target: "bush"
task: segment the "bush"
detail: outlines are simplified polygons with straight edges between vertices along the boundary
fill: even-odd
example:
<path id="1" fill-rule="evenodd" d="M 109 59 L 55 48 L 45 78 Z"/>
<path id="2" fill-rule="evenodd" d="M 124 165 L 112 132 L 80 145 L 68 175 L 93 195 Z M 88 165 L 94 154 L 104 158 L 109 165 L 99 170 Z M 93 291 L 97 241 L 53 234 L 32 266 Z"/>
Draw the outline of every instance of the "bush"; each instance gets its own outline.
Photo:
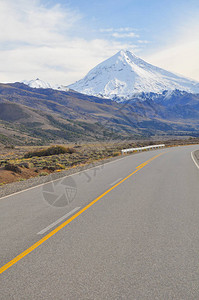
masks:
<path id="1" fill-rule="evenodd" d="M 30 169 L 31 165 L 31 164 L 27 162 L 23 162 L 19 164 L 20 167 Z"/>
<path id="2" fill-rule="evenodd" d="M 51 146 L 53 147 L 49 147 L 49 148 L 37 151 L 29 152 L 24 155 L 24 158 L 31 158 L 35 156 L 39 157 L 46 156 L 56 155 L 68 153 L 71 154 L 77 151 L 73 148 L 68 148 L 61 146 Z"/>
<path id="3" fill-rule="evenodd" d="M 118 152 L 115 152 L 111 155 L 114 157 L 118 156 L 122 153 Z"/>
<path id="4" fill-rule="evenodd" d="M 16 173 L 21 173 L 22 172 L 19 166 L 13 164 L 7 163 L 4 168 L 5 170 L 12 171 Z"/>
<path id="5" fill-rule="evenodd" d="M 16 147 L 13 145 L 7 145 L 3 148 L 8 149 L 14 149 Z"/>
<path id="6" fill-rule="evenodd" d="M 50 175 L 46 172 L 42 172 L 38 175 L 41 177 L 41 176 L 45 176 Z"/>

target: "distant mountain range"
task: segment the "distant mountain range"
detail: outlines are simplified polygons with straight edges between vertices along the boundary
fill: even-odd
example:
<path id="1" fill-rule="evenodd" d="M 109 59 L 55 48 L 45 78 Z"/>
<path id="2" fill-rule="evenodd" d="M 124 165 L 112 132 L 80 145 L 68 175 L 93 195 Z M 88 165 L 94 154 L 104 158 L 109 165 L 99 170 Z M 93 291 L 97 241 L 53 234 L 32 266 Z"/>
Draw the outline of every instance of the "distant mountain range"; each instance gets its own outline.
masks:
<path id="1" fill-rule="evenodd" d="M 142 93 L 124 102 L 120 103 L 108 99 L 85 95 L 71 90 L 66 92 L 48 88 L 32 88 L 22 83 L 16 83 L 12 84 L 0 84 L 0 143 L 7 144 L 35 144 L 72 142 L 77 141 L 88 141 L 122 139 L 133 139 L 148 138 L 160 136 L 199 136 L 199 95 L 184 92 L 177 90 L 160 94 L 154 93 Z"/>

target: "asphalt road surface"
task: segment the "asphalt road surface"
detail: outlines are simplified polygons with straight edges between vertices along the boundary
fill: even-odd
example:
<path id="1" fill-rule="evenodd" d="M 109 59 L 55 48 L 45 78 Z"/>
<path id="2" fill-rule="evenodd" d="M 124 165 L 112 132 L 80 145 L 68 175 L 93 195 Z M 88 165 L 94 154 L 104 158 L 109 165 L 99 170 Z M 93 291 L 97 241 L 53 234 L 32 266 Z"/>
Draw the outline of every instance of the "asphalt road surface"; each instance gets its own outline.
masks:
<path id="1" fill-rule="evenodd" d="M 199 170 L 191 155 L 192 151 L 198 150 L 199 146 L 185 146 L 146 152 L 130 155 L 107 164 L 43 185 L 0 199 L 0 299 L 59 299 L 123 299 L 142 300 L 199 299 Z"/>

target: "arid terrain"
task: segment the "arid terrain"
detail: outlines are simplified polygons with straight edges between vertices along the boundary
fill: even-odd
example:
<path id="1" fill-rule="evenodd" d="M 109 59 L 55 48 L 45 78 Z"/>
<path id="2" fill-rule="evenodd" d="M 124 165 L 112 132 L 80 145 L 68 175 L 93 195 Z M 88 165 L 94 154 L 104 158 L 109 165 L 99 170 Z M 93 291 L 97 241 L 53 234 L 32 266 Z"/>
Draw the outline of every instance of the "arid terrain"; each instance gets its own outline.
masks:
<path id="1" fill-rule="evenodd" d="M 3 145 L 0 145 L 0 185 L 2 186 L 8 183 L 26 180 L 26 179 L 39 176 L 44 176 L 52 173 L 59 172 L 80 166 L 93 163 L 97 161 L 121 155 L 121 150 L 126 148 L 137 147 L 153 144 L 165 143 L 168 148 L 176 145 L 195 144 L 199 143 L 199 138 L 190 138 L 186 140 L 170 140 L 164 141 L 160 140 L 154 141 L 119 141 L 115 142 L 79 143 L 67 144 L 62 146 L 68 149 L 68 153 L 55 154 L 47 156 L 43 155 L 42 156 L 32 155 L 28 157 L 27 153 L 32 153 L 36 151 L 40 151 L 43 149 L 48 150 L 50 146 L 25 146 L 7 147 Z"/>

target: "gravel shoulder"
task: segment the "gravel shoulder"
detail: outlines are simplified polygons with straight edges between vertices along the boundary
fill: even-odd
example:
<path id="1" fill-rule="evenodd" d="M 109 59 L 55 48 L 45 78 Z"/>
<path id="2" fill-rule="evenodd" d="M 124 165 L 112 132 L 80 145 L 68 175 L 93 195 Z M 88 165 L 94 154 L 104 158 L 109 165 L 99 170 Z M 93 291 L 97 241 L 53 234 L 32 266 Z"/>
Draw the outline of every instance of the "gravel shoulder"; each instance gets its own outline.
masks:
<path id="1" fill-rule="evenodd" d="M 97 161 L 93 163 L 87 164 L 83 166 L 79 166 L 69 169 L 65 171 L 53 173 L 49 175 L 46 176 L 36 177 L 31 178 L 24 181 L 18 182 L 14 182 L 9 184 L 3 185 L 5 186 L 0 187 L 0 198 L 10 195 L 14 193 L 22 191 L 39 185 L 42 184 L 67 176 L 77 173 L 81 171 L 87 170 L 94 167 L 100 166 L 106 163 L 116 160 L 121 159 L 121 156 L 117 156 L 119 157 L 114 157 Z"/>

